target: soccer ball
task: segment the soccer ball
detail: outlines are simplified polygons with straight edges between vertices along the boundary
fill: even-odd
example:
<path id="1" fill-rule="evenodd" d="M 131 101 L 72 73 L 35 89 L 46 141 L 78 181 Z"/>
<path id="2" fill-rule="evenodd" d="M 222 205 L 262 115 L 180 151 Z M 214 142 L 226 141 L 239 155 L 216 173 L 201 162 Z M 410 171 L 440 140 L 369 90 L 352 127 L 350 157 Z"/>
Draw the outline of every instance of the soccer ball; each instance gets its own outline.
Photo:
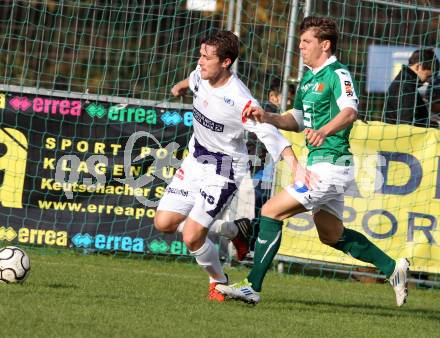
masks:
<path id="1" fill-rule="evenodd" d="M 23 283 L 29 274 L 30 268 L 30 261 L 28 256 L 25 251 L 17 247 L 11 246 L 0 249 L 0 283 Z"/>

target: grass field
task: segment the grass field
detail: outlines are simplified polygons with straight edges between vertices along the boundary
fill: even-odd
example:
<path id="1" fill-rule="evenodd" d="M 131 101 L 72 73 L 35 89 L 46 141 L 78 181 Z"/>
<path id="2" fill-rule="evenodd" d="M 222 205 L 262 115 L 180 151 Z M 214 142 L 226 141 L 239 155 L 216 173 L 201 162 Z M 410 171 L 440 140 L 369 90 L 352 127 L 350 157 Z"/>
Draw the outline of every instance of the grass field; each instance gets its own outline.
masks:
<path id="1" fill-rule="evenodd" d="M 32 270 L 29 279 L 22 285 L 0 285 L 0 316 L 1 320 L 0 337 L 228 337 L 438 337 L 440 333 L 440 290 L 410 289 L 409 304 L 400 309 L 395 307 L 394 293 L 389 285 L 356 283 L 318 278 L 268 273 L 262 303 L 256 306 L 248 305 L 235 301 L 219 304 L 206 301 L 207 277 L 195 264 L 161 261 L 118 258 L 110 256 L 90 255 L 84 256 L 68 252 L 48 255 L 39 250 L 28 250 L 31 258 Z M 247 269 L 229 268 L 228 273 L 233 281 L 245 276 Z"/>

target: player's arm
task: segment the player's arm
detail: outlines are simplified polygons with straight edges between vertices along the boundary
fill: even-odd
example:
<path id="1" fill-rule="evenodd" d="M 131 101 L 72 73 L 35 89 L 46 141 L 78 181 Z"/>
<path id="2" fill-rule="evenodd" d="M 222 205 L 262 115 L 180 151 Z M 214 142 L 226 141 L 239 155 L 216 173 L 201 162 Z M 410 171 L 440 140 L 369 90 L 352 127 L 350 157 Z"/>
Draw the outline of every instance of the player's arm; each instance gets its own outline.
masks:
<path id="1" fill-rule="evenodd" d="M 292 177 L 294 182 L 299 181 L 305 185 L 310 189 L 316 188 L 319 181 L 319 177 L 311 171 L 301 165 L 291 147 L 289 146 L 284 149 L 281 153 L 281 156 L 286 163 L 289 167 L 292 173 Z"/>
<path id="2" fill-rule="evenodd" d="M 308 188 L 312 188 L 316 187 L 317 177 L 311 172 L 302 166 L 299 162 L 291 147 L 290 142 L 274 127 L 276 126 L 266 123 L 258 123 L 253 120 L 247 120 L 244 124 L 245 129 L 256 134 L 258 138 L 265 146 L 274 161 L 278 161 L 281 156 L 288 165 L 292 173 L 293 180 L 303 182 Z"/>
<path id="3" fill-rule="evenodd" d="M 292 131 L 296 132 L 302 129 L 297 121 L 295 114 L 299 113 L 295 110 L 290 110 L 285 113 L 281 115 L 276 113 L 265 112 L 261 107 L 255 106 L 251 106 L 244 111 L 244 116 L 261 123 L 267 123 L 272 125 L 279 129 L 288 131 Z"/>
<path id="4" fill-rule="evenodd" d="M 325 138 L 336 133 L 341 130 L 345 129 L 351 125 L 356 121 L 357 117 L 357 110 L 351 107 L 346 107 L 341 110 L 329 123 L 325 125 L 321 128 L 317 130 L 306 128 L 304 132 L 309 143 L 314 146 L 319 146 L 323 144 Z"/>
<path id="5" fill-rule="evenodd" d="M 176 97 L 185 95 L 187 90 L 190 86 L 189 78 L 187 78 L 183 80 L 174 85 L 171 90 L 172 95 Z"/>

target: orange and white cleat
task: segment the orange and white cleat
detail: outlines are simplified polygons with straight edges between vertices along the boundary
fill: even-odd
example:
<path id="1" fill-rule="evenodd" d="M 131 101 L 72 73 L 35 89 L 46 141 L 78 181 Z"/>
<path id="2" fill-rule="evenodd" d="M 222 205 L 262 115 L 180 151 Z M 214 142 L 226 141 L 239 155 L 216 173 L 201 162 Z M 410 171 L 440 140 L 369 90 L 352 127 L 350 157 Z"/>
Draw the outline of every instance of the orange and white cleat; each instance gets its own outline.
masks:
<path id="1" fill-rule="evenodd" d="M 221 284 L 219 283 L 214 282 L 209 284 L 209 289 L 208 300 L 213 301 L 219 302 L 223 302 L 226 300 L 224 295 L 220 292 L 216 290 L 216 286 Z"/>

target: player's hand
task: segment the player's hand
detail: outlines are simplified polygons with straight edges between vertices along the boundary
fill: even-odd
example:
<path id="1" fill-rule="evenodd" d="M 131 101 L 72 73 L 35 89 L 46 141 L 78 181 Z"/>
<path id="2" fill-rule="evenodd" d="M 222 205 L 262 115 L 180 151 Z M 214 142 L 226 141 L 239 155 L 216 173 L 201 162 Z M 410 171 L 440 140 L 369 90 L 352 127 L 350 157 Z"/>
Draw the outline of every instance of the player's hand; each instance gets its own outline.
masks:
<path id="1" fill-rule="evenodd" d="M 310 190 L 316 189 L 318 185 L 319 181 L 319 176 L 315 173 L 304 167 L 298 163 L 297 163 L 293 171 L 294 171 L 293 176 L 293 180 L 292 184 L 299 182 L 303 184 Z"/>
<path id="2" fill-rule="evenodd" d="M 304 131 L 304 133 L 309 144 L 313 146 L 321 146 L 324 142 L 327 136 L 323 131 L 319 130 L 315 130 L 308 128 L 307 127 Z"/>
<path id="3" fill-rule="evenodd" d="M 173 86 L 171 90 L 171 94 L 175 97 L 184 96 L 186 93 L 186 88 L 182 88 L 179 84 L 177 84 Z"/>
<path id="4" fill-rule="evenodd" d="M 265 121 L 266 112 L 260 107 L 256 106 L 250 106 L 244 110 L 243 115 L 244 117 L 249 118 L 255 121 L 262 123 Z"/>

